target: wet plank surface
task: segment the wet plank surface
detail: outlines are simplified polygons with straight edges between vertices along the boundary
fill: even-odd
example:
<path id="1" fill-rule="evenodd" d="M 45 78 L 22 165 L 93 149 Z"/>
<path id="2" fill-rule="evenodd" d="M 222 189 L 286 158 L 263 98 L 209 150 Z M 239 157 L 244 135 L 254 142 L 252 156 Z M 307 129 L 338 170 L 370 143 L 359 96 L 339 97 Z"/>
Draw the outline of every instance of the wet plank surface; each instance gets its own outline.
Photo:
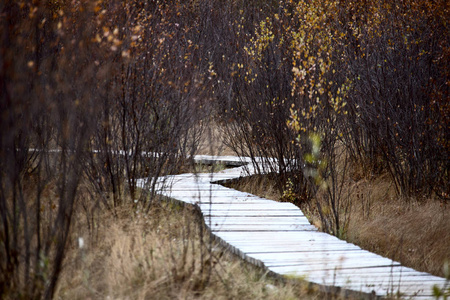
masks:
<path id="1" fill-rule="evenodd" d="M 297 276 L 311 282 L 326 286 L 332 286 L 370 294 L 385 296 L 399 293 L 407 299 L 431 299 L 433 285 L 444 286 L 445 279 L 404 267 L 392 260 L 367 251 L 328 234 L 320 232 L 310 224 L 299 208 L 290 203 L 282 203 L 265 199 L 224 187 L 215 182 L 240 178 L 246 174 L 243 165 L 251 161 L 230 156 L 226 157 L 199 156 L 195 158 L 198 162 L 210 164 L 216 162 L 235 167 L 212 174 L 184 174 L 173 176 L 168 176 L 161 181 L 159 193 L 186 203 L 198 205 L 204 217 L 206 224 L 217 238 L 232 251 L 247 261 L 282 275 Z M 247 170 L 252 171 L 251 167 L 247 165 Z M 139 182 L 143 187 L 143 180 Z"/>

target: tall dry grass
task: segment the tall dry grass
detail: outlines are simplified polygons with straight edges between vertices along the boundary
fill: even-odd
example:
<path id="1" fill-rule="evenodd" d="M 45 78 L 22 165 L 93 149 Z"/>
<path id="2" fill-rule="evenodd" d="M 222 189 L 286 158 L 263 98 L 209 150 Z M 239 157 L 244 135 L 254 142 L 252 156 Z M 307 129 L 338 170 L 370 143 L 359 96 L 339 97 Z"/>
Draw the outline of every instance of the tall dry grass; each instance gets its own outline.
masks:
<path id="1" fill-rule="evenodd" d="M 170 202 L 153 207 L 149 214 L 144 214 L 138 209 L 127 207 L 119 210 L 116 217 L 105 212 L 97 218 L 97 232 L 90 237 L 80 213 L 76 219 L 78 223 L 74 227 L 69 251 L 55 298 L 60 299 L 278 299 L 324 299 L 325 294 L 299 280 L 283 281 L 269 276 L 262 270 L 247 264 L 230 254 L 210 237 L 196 212 L 190 207 L 186 207 Z M 79 238 L 84 238 L 84 246 L 80 247 Z"/>
<path id="2" fill-rule="evenodd" d="M 223 138 L 224 132 L 220 125 L 218 125 L 216 121 L 211 118 L 209 120 L 207 119 L 201 121 L 204 126 L 204 130 L 199 138 L 199 145 L 197 150 L 197 154 L 204 155 L 219 155 L 226 156 L 230 155 L 234 156 L 236 154 L 228 146 L 223 143 Z"/>
<path id="3" fill-rule="evenodd" d="M 352 195 L 352 211 L 347 233 L 347 240 L 359 245 L 364 248 L 399 261 L 403 264 L 418 270 L 427 272 L 440 276 L 444 276 L 444 264 L 450 262 L 450 208 L 447 203 L 432 199 L 407 198 L 396 196 L 394 189 L 387 176 L 379 176 L 371 179 L 362 179 L 355 183 L 356 193 Z"/>

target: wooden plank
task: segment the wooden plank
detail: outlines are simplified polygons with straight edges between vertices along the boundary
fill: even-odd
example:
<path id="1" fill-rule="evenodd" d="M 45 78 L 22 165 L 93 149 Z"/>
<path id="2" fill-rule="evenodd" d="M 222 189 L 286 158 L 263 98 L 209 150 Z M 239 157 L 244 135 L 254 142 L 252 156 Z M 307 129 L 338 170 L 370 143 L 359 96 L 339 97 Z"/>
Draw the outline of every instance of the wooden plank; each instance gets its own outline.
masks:
<path id="1" fill-rule="evenodd" d="M 218 197 L 214 197 L 207 201 L 202 201 L 197 204 L 200 205 L 205 205 L 226 204 L 228 205 L 233 204 L 245 204 L 250 205 L 267 204 L 271 203 L 266 200 L 257 200 L 245 197 L 222 197 L 224 198 Z"/>
<path id="2" fill-rule="evenodd" d="M 187 196 L 194 196 L 204 198 L 206 199 L 209 198 L 221 197 L 219 198 L 228 197 L 244 197 L 242 192 L 238 192 L 231 190 L 222 191 L 217 190 L 209 191 L 210 190 L 205 191 L 199 190 L 185 191 L 181 191 L 173 190 L 175 191 L 166 190 L 160 191 L 165 194 L 180 200 Z"/>
<path id="3" fill-rule="evenodd" d="M 273 271 L 278 270 L 277 272 L 282 274 L 286 272 L 285 270 L 291 270 L 290 268 L 294 269 L 303 274 L 308 274 L 312 271 L 329 270 L 333 270 L 350 269 L 360 267 L 365 267 L 367 268 L 383 266 L 387 267 L 392 266 L 400 266 L 400 263 L 394 264 L 387 262 L 384 266 L 382 260 L 376 259 L 372 259 L 367 258 L 363 262 L 357 261 L 350 261 L 338 262 L 334 261 L 304 260 L 299 259 L 299 260 L 290 262 L 278 261 L 267 261 L 263 260 L 264 265 Z"/>
<path id="4" fill-rule="evenodd" d="M 233 201 L 228 203 L 219 203 L 215 202 L 211 203 L 200 203 L 199 206 L 201 208 L 207 208 L 207 209 L 211 208 L 215 210 L 220 210 L 224 211 L 231 210 L 240 210 L 244 211 L 255 210 L 255 209 L 260 210 L 275 210 L 294 211 L 298 213 L 299 209 L 290 203 L 266 202 L 259 202 L 254 201 L 238 202 Z"/>
<path id="5" fill-rule="evenodd" d="M 244 217 L 273 217 L 277 216 L 290 217 L 300 217 L 304 215 L 299 211 L 275 210 L 269 211 L 271 210 L 254 210 L 250 210 L 240 211 L 232 210 L 216 211 L 214 210 L 209 213 L 208 211 L 205 211 L 205 216 L 220 216 L 237 217 L 235 218 Z"/>
<path id="6" fill-rule="evenodd" d="M 392 260 L 383 257 L 364 250 L 360 250 L 352 252 L 342 251 L 336 251 L 328 253 L 324 253 L 310 252 L 306 253 L 302 252 L 297 252 L 275 253 L 272 252 L 268 253 L 255 253 L 251 255 L 258 259 L 269 261 L 282 259 L 284 261 L 294 261 L 300 258 L 303 260 L 316 260 L 318 259 L 323 261 L 330 260 L 338 262 L 348 260 L 356 260 L 368 258 L 377 259 L 382 259 L 389 260 L 390 263 Z"/>
<path id="7" fill-rule="evenodd" d="M 294 257 L 279 256 L 275 256 L 272 254 L 267 254 L 251 255 L 252 257 L 262 261 L 268 266 L 278 267 L 291 266 L 304 266 L 314 268 L 314 270 L 328 270 L 343 269 L 360 267 L 367 267 L 388 266 L 401 265 L 387 258 L 373 256 L 369 254 L 356 253 L 352 260 L 340 255 L 332 255 L 328 256 L 321 254 L 316 254 L 316 252 L 307 252 L 302 255 L 298 255 Z M 299 267 L 299 269 L 303 269 L 303 267 Z"/>
<path id="8" fill-rule="evenodd" d="M 330 249 L 339 246 L 343 248 L 354 248 L 359 249 L 355 245 L 343 243 L 334 240 L 328 241 L 323 241 L 309 240 L 306 238 L 302 240 L 298 239 L 292 240 L 284 239 L 286 240 L 278 240 L 272 243 L 270 240 L 252 239 L 248 240 L 240 238 L 239 235 L 242 233 L 249 233 L 241 231 L 242 232 L 218 232 L 216 235 L 221 238 L 230 243 L 236 244 L 246 248 L 247 252 L 251 253 L 260 251 L 259 248 L 255 245 L 260 245 L 266 249 L 280 249 L 280 245 L 284 250 L 283 246 L 289 247 L 289 249 L 297 249 L 293 247 L 295 247 L 303 249 L 307 249 L 314 246 L 318 247 L 322 247 L 324 249 Z M 279 232 L 281 234 L 292 233 L 290 232 Z M 291 232 L 294 233 L 310 233 L 308 232 Z M 221 237 L 227 234 L 226 238 Z M 229 234 L 235 235 L 230 237 Z M 257 234 L 260 232 L 255 232 L 253 233 Z M 255 249 L 251 249 L 252 246 Z"/>
<path id="9" fill-rule="evenodd" d="M 256 225 L 252 224 L 250 225 L 246 225 L 245 228 L 246 231 L 259 232 L 266 232 L 273 231 L 277 232 L 290 231 L 314 231 L 318 230 L 313 226 L 309 225 L 295 225 L 283 224 L 285 225 L 261 224 Z M 214 232 L 243 232 L 243 224 L 232 225 L 234 224 L 215 224 L 210 226 L 213 233 Z"/>
<path id="10" fill-rule="evenodd" d="M 266 246 L 268 245 L 262 245 L 258 242 L 233 242 L 232 244 L 234 245 L 250 256 L 256 251 L 265 251 L 269 252 L 280 251 L 288 249 L 297 251 L 298 252 L 302 251 L 307 252 L 313 251 L 318 252 L 322 252 L 342 250 L 353 251 L 359 251 L 360 249 L 351 245 L 343 244 L 337 244 L 333 245 L 320 243 L 291 243 Z M 218 236 L 223 232 L 218 232 L 217 234 Z M 255 247 L 260 244 L 259 248 Z"/>
<path id="11" fill-rule="evenodd" d="M 369 280 L 374 283 L 384 282 L 388 282 L 400 284 L 403 282 L 422 282 L 443 283 L 446 281 L 441 278 L 427 274 L 417 274 L 413 271 L 405 272 L 396 272 L 389 270 L 384 270 L 387 268 L 365 268 L 363 269 L 339 269 L 330 271 L 318 270 L 320 271 L 311 270 L 306 274 L 311 277 L 315 276 L 319 278 L 330 278 L 338 276 L 346 278 L 354 278 L 358 279 Z"/>
<path id="12" fill-rule="evenodd" d="M 233 218 L 225 216 L 221 217 L 216 217 L 204 216 L 206 224 L 212 223 L 221 224 L 240 224 L 244 225 L 259 224 L 273 224 L 304 225 L 308 225 L 310 224 L 308 220 L 305 216 L 283 217 L 278 216 L 278 217 L 257 218 L 253 217 L 233 217 Z"/>
<path id="13" fill-rule="evenodd" d="M 337 270 L 332 273 L 320 273 L 313 270 L 305 274 L 308 278 L 313 279 L 313 277 L 315 281 L 324 280 L 329 280 L 338 277 L 344 279 L 342 280 L 357 282 L 366 282 L 374 284 L 384 284 L 388 283 L 400 285 L 403 283 L 423 283 L 427 282 L 436 283 L 436 279 L 422 276 L 417 276 L 405 274 L 396 273 L 392 273 L 387 276 L 387 273 L 371 273 L 368 269 L 366 273 L 361 272 L 347 273 L 340 272 L 342 270 Z M 354 269 L 349 269 L 350 271 Z"/>
<path id="14" fill-rule="evenodd" d="M 308 232 L 302 233 L 284 233 L 276 234 L 254 233 L 250 232 L 248 233 L 242 232 L 244 233 L 238 235 L 230 233 L 230 234 L 225 233 L 221 234 L 221 238 L 225 238 L 231 241 L 240 241 L 238 240 L 247 241 L 258 241 L 272 243 L 282 242 L 289 241 L 313 241 L 332 242 L 350 244 L 346 242 L 335 237 L 322 232 L 316 232 L 312 233 Z"/>

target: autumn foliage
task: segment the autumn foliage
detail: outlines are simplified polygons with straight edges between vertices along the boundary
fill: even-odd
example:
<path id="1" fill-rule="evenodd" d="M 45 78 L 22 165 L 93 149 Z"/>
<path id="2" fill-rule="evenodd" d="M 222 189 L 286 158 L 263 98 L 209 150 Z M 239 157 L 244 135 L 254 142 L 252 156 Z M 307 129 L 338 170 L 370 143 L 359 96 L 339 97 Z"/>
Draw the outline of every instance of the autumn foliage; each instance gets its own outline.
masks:
<path id="1" fill-rule="evenodd" d="M 227 143 L 237 154 L 266 161 L 267 171 L 281 173 L 278 189 L 285 190 L 287 181 L 294 201 L 318 201 L 326 230 L 339 234 L 345 224 L 341 191 L 349 164 L 360 164 L 369 173 L 389 172 L 399 195 L 435 197 L 449 201 L 449 52 L 448 4 L 445 0 L 375 1 L 326 0 L 248 1 L 191 0 L 149 1 L 6 1 L 0 3 L 0 219 L 0 291 L 16 297 L 52 298 L 62 266 L 74 209 L 80 208 L 93 228 L 95 211 L 102 209 L 113 211 L 125 201 L 140 201 L 148 209 L 155 198 L 155 182 L 161 176 L 175 172 L 182 162 L 195 153 L 202 128 L 200 121 L 212 117 L 223 126 Z M 148 193 L 137 193 L 136 179 L 147 177 Z"/>

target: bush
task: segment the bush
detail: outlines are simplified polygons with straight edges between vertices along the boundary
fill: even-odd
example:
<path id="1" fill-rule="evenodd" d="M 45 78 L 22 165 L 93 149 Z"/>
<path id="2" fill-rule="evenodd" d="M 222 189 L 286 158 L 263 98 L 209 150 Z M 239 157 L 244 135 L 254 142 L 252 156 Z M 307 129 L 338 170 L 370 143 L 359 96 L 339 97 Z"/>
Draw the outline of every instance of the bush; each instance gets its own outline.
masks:
<path id="1" fill-rule="evenodd" d="M 211 85 L 206 76 L 211 69 L 202 60 L 204 48 L 191 43 L 192 28 L 187 15 L 189 6 L 177 1 L 163 5 L 158 3 L 85 1 L 81 2 L 52 1 L 43 3 L 32 1 L 7 1 L 1 4 L 0 107 L 1 112 L 0 161 L 0 294 L 13 298 L 52 298 L 62 267 L 74 209 L 84 208 L 88 220 L 94 220 L 94 211 L 105 207 L 113 212 L 126 198 L 134 201 L 137 196 L 136 181 L 139 177 L 148 177 L 149 195 L 142 196 L 148 208 L 154 198 L 156 180 L 163 175 L 175 172 L 179 162 L 195 151 L 198 132 L 197 122 L 204 112 L 203 94 Z M 78 198 L 79 186 L 86 176 L 91 181 L 83 187 L 91 192 L 93 201 Z"/>

